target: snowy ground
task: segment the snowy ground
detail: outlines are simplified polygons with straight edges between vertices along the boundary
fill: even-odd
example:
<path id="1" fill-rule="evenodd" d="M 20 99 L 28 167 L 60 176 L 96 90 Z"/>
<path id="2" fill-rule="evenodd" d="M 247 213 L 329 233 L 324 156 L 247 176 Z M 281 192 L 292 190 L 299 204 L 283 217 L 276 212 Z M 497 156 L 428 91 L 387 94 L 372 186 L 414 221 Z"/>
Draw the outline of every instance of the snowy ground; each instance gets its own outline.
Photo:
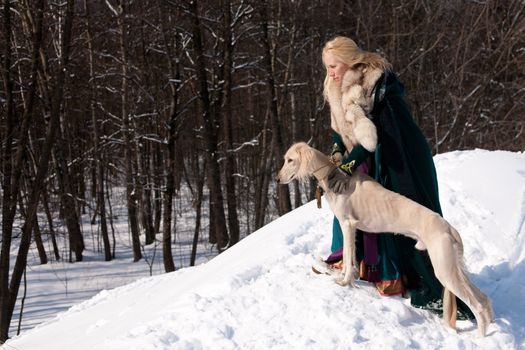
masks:
<path id="1" fill-rule="evenodd" d="M 51 241 L 47 236 L 43 237 L 50 262 L 41 266 L 36 247 L 32 245 L 28 258 L 26 295 L 20 328 L 22 332 L 28 330 L 45 321 L 54 318 L 57 313 L 65 311 L 72 306 L 92 297 L 101 291 L 111 289 L 131 283 L 141 278 L 164 273 L 161 242 L 157 241 L 153 244 L 140 247 L 144 258 L 133 264 L 132 246 L 127 221 L 127 209 L 121 205 L 113 208 L 113 221 L 116 238 L 115 259 L 109 262 L 104 261 L 104 255 L 98 231 L 99 223 L 91 224 L 92 214 L 88 207 L 83 219 L 82 226 L 85 242 L 84 260 L 80 263 L 69 263 L 67 253 L 67 240 L 64 234 L 65 228 L 57 227 L 57 242 L 60 249 L 61 261 L 56 261 L 52 253 Z M 177 225 L 176 240 L 173 245 L 174 262 L 177 268 L 189 265 L 195 221 L 195 214 L 189 204 L 183 200 L 190 197 L 189 193 L 182 193 L 181 199 L 175 202 L 175 209 Z M 215 246 L 207 243 L 207 235 L 199 238 L 197 253 L 196 264 L 207 262 L 217 254 Z M 16 336 L 19 325 L 20 309 L 25 287 L 21 285 L 9 336 Z M 125 203 L 125 193 L 123 188 L 112 193 L 115 203 Z M 16 258 L 17 250 L 13 247 L 11 253 L 11 266 L 13 266 Z M 203 212 L 203 231 L 207 230 L 207 213 Z"/>
<path id="2" fill-rule="evenodd" d="M 115 289 L 107 290 L 9 341 L 2 349 L 195 349 L 521 349 L 525 349 L 525 285 L 523 278 L 525 271 L 525 153 L 476 151 L 446 153 L 436 157 L 444 215 L 461 233 L 465 246 L 465 259 L 473 281 L 492 299 L 497 321 L 490 325 L 487 338 L 477 338 L 475 322 L 459 321 L 459 333 L 446 329 L 439 318 L 423 310 L 412 308 L 408 300 L 397 297 L 380 297 L 370 284 L 359 281 L 356 288 L 340 287 L 328 276 L 312 275 L 310 268 L 316 256 L 328 255 L 330 225 L 332 216 L 326 205 L 320 210 L 311 202 L 265 226 L 219 256 L 199 266 L 143 279 Z M 86 289 L 106 288 L 104 280 L 99 282 L 96 276 L 106 274 L 120 279 L 126 271 L 116 270 L 120 264 L 109 265 L 102 263 L 92 270 Z M 37 283 L 32 287 L 47 305 L 54 305 L 57 293 L 46 294 L 48 283 Z M 48 267 L 32 267 L 41 270 L 41 278 L 45 281 L 56 279 Z M 78 277 L 71 272 L 71 282 Z"/>

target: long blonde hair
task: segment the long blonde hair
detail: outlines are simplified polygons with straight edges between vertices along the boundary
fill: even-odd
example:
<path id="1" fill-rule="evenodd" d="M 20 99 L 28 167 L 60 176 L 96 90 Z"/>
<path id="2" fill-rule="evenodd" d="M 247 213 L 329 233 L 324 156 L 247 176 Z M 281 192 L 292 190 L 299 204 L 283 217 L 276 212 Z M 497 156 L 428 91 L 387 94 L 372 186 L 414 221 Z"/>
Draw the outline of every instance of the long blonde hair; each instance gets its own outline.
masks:
<path id="1" fill-rule="evenodd" d="M 337 36 L 326 43 L 322 51 L 322 55 L 329 52 L 352 69 L 356 66 L 361 64 L 374 69 L 378 68 L 384 71 L 390 69 L 391 69 L 391 64 L 382 56 L 376 53 L 363 50 L 357 46 L 357 44 L 350 38 L 342 36 Z M 324 96 L 327 98 L 329 80 L 328 69 L 326 75 L 324 82 Z"/>

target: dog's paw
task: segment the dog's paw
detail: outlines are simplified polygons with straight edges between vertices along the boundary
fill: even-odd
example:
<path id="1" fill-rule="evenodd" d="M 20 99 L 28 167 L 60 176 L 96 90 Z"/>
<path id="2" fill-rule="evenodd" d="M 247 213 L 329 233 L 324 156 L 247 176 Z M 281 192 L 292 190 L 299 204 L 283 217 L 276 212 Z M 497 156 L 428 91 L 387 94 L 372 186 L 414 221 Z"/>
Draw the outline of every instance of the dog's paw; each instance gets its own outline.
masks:
<path id="1" fill-rule="evenodd" d="M 481 319 L 478 324 L 478 329 L 477 336 L 478 338 L 482 338 L 486 336 L 490 321 L 486 321 L 488 320 L 483 316 L 482 315 Z"/>
<path id="2" fill-rule="evenodd" d="M 347 283 L 344 278 L 339 278 L 334 281 L 341 286 L 346 286 L 348 285 L 348 281 Z"/>
<path id="3" fill-rule="evenodd" d="M 348 286 L 355 287 L 354 281 L 355 281 L 351 274 L 347 276 L 343 275 L 342 276 L 341 278 L 336 279 L 336 283 L 342 286 Z"/>

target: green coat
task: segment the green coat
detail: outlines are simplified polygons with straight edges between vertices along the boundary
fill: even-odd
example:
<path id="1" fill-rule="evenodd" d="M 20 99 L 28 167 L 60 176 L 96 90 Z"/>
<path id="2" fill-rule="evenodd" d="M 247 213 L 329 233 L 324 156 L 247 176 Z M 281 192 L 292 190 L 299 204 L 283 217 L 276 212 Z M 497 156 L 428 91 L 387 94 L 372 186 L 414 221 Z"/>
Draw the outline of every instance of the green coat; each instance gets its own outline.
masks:
<path id="1" fill-rule="evenodd" d="M 352 171 L 364 161 L 368 161 L 369 174 L 386 188 L 403 195 L 442 215 L 439 199 L 437 178 L 431 150 L 425 137 L 413 118 L 404 97 L 406 91 L 393 72 L 387 71 L 379 79 L 374 90 L 374 105 L 370 114 L 377 129 L 378 142 L 376 149 L 372 154 L 358 144 L 344 159 L 343 164 L 355 161 Z M 441 312 L 443 287 L 436 278 L 427 252 L 414 249 L 416 241 L 400 235 L 383 234 L 378 236 L 379 271 L 381 280 L 392 280 L 405 276 L 407 280 L 406 286 L 410 291 L 412 305 Z M 338 222 L 334 219 L 332 247 L 333 252 L 342 245 L 342 233 Z M 334 132 L 332 152 L 341 151 L 344 155 L 345 147 L 340 136 Z M 357 257 L 363 256 L 363 248 L 358 245 Z M 460 303 L 459 308 L 465 310 L 465 306 Z"/>

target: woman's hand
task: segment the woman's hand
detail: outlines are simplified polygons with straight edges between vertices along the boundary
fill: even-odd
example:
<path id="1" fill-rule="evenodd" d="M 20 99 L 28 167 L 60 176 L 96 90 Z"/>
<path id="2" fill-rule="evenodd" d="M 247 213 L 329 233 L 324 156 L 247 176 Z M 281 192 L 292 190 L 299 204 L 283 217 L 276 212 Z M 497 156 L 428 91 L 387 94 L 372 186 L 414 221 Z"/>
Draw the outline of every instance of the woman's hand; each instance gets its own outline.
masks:
<path id="1" fill-rule="evenodd" d="M 336 152 L 332 154 L 330 158 L 331 161 L 334 165 L 339 166 L 342 164 L 343 156 L 341 152 Z"/>

